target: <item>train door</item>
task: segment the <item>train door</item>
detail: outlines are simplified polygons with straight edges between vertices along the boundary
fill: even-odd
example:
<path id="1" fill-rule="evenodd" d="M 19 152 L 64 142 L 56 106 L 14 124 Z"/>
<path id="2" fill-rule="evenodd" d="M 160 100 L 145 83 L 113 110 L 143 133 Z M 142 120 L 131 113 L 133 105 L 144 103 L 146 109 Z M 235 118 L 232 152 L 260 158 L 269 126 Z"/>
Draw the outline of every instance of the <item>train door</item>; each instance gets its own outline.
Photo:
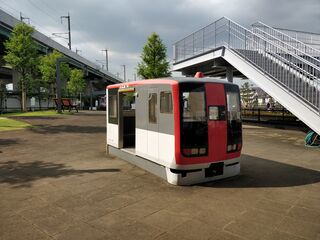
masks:
<path id="1" fill-rule="evenodd" d="M 124 148 L 128 150 L 132 150 L 134 153 L 135 145 L 135 140 L 136 128 L 135 124 L 136 120 L 135 107 L 135 94 L 134 89 L 124 89 L 123 91 L 119 90 L 119 146 L 120 148 Z"/>
<path id="2" fill-rule="evenodd" d="M 210 83 L 206 83 L 206 100 L 208 115 L 208 132 L 210 149 L 209 153 L 210 157 L 213 161 L 217 161 L 221 160 L 226 159 L 227 149 L 227 135 L 226 106 L 226 98 L 224 86 L 223 84 Z"/>
<path id="3" fill-rule="evenodd" d="M 159 92 L 157 88 L 152 88 L 148 89 L 148 107 L 147 105 L 148 110 L 147 115 L 148 113 L 147 130 L 147 153 L 152 159 L 157 161 L 159 157 Z"/>

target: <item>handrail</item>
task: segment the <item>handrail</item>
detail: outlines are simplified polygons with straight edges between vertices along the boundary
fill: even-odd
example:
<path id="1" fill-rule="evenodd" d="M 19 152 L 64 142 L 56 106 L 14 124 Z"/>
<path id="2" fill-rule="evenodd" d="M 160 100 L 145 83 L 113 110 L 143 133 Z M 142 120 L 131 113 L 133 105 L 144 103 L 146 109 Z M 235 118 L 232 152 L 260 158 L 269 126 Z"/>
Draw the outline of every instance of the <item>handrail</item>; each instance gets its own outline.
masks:
<path id="1" fill-rule="evenodd" d="M 311 62 L 310 62 L 307 60 L 303 58 L 297 54 L 295 54 L 295 58 L 306 64 L 307 64 L 311 66 L 319 71 L 320 71 L 320 67 Z M 264 40 L 271 44 L 272 44 L 276 45 L 273 43 L 268 39 L 263 36 L 261 36 L 257 33 L 255 33 L 253 32 L 254 35 L 259 35 L 259 37 L 260 37 Z M 292 54 L 289 50 L 279 45 L 277 47 L 288 54 Z M 319 62 L 320 65 L 320 60 L 314 58 L 315 60 Z M 272 37 L 273 37 L 273 36 L 267 33 L 265 34 L 267 34 Z M 301 51 L 297 49 L 297 50 L 301 52 Z M 250 32 L 252 31 L 247 30 Z M 285 43 L 284 43 L 284 44 L 288 45 Z M 310 56 L 311 58 L 313 57 L 311 56 Z"/>
<path id="2" fill-rule="evenodd" d="M 269 44 L 273 45 L 277 48 L 278 48 L 286 53 L 290 55 L 292 55 L 290 51 L 285 48 L 281 46 L 277 46 L 268 39 L 255 33 L 254 32 L 247 29 L 235 22 L 227 18 L 226 19 L 239 27 L 245 31 L 249 32 L 250 33 L 254 36 L 256 36 L 260 38 L 264 41 L 268 42 Z M 297 56 L 293 56 L 297 59 L 310 65 L 317 70 L 320 71 L 320 67 L 317 67 L 319 66 L 312 64 L 314 63 L 309 63 L 309 62 L 302 58 L 298 55 Z M 312 75 L 306 71 L 305 70 L 300 68 L 301 70 L 305 72 L 309 75 Z M 298 65 L 297 67 L 299 68 Z M 286 61 L 288 61 L 287 59 Z"/>
<path id="3" fill-rule="evenodd" d="M 287 59 L 281 56 L 282 55 L 275 54 L 271 52 L 267 52 L 266 54 L 270 54 L 271 55 L 275 58 L 279 60 L 284 64 L 290 69 L 290 68 L 296 72 L 295 74 L 298 74 L 310 80 L 308 80 L 309 85 L 310 81 L 316 83 L 310 84 L 315 86 L 319 91 L 320 89 L 320 79 L 319 79 L 304 69 L 294 64 Z M 253 35 L 258 37 L 264 41 L 267 42 L 272 45 L 273 43 L 266 39 L 262 37 L 257 35 L 251 31 L 234 22 L 230 21 L 233 23 L 244 30 L 247 31 Z M 275 46 L 285 52 L 287 52 L 286 48 Z M 241 52 L 237 51 L 237 49 L 233 49 L 241 55 L 243 55 Z M 240 39 L 238 36 L 234 35 L 239 40 L 243 41 L 243 39 Z M 258 44 L 256 40 L 252 40 L 253 43 Z M 260 65 L 259 67 L 260 69 L 268 73 L 269 74 L 265 69 L 261 69 Z M 320 73 L 320 69 L 317 68 L 317 69 Z M 239 32 L 239 33 L 243 35 L 243 34 Z M 230 34 L 232 34 L 231 31 Z"/>
<path id="4" fill-rule="evenodd" d="M 225 17 L 223 17 L 182 39 L 174 44 L 174 60 L 176 63 L 197 55 L 205 53 L 209 49 L 213 49 L 219 46 L 226 46 L 236 52 L 242 57 L 253 64 L 266 74 L 285 85 L 287 89 L 298 95 L 311 106 L 320 112 L 320 68 L 317 63 L 313 64 L 313 56 L 309 56 L 299 49 L 296 49 L 289 44 L 278 39 L 271 34 L 263 32 L 259 29 L 255 32 L 245 28 L 239 24 Z M 307 56 L 306 60 L 302 55 Z"/>
<path id="5" fill-rule="evenodd" d="M 294 66 L 287 66 L 293 69 L 295 69 L 295 71 L 301 71 L 306 75 L 310 77 L 314 77 L 314 75 L 312 75 L 312 74 L 308 72 L 303 69 L 302 69 L 298 66 L 294 64 L 292 65 Z M 284 63 L 287 65 L 292 64 L 292 62 L 291 62 L 287 59 L 279 55 L 274 55 L 274 53 L 272 53 L 272 56 L 279 59 Z M 277 47 L 280 49 L 284 51 L 287 50 L 281 47 Z M 242 41 L 243 40 L 238 37 L 238 36 L 234 36 L 236 37 L 240 40 Z M 269 41 L 265 40 L 263 41 L 265 41 L 269 43 L 270 43 Z M 271 52 L 266 53 L 271 55 Z M 316 69 L 320 71 L 320 68 L 318 68 Z M 253 42 L 257 43 L 257 42 L 253 40 Z M 263 38 L 262 36 L 261 38 Z M 236 49 L 235 51 L 237 51 Z M 298 58 L 297 56 L 296 58 Z M 320 81 L 319 79 L 318 81 Z"/>
<path id="6" fill-rule="evenodd" d="M 259 21 L 251 25 L 254 28 L 258 28 L 262 31 L 266 33 L 266 31 L 260 29 L 262 28 L 258 25 L 262 25 L 262 27 L 263 27 L 275 32 L 281 36 L 285 37 L 286 38 L 291 41 L 286 41 L 283 39 L 277 39 L 289 45 L 295 49 L 301 52 L 318 61 L 320 61 L 307 53 L 306 49 L 308 49 L 311 51 L 309 52 L 314 52 L 318 54 L 319 57 L 320 55 L 320 51 L 299 40 L 292 37 L 266 24 Z M 306 50 L 304 51 L 299 49 L 288 43 L 292 42 L 290 43 L 294 42 L 297 43 L 297 47 L 298 45 L 302 45 L 302 49 Z M 272 36 L 276 38 L 276 37 L 272 35 Z M 270 32 L 269 36 L 271 34 Z"/>
<path id="7" fill-rule="evenodd" d="M 256 29 L 259 31 L 263 32 L 263 34 L 265 34 L 275 39 L 284 45 L 285 45 L 294 49 L 294 50 L 299 52 L 305 56 L 306 56 L 314 60 L 314 61 L 319 63 L 319 66 L 315 65 L 313 62 L 309 61 L 308 60 L 303 58 L 298 54 L 290 51 L 288 47 L 287 51 L 291 54 L 295 54 L 297 58 L 299 58 L 301 61 L 311 65 L 319 70 L 320 70 L 320 60 L 298 49 L 290 45 L 285 42 L 282 41 L 270 34 L 260 29 Z M 281 46 L 279 45 L 278 45 L 279 47 Z M 255 33 L 258 34 L 260 33 Z M 263 37 L 262 35 L 261 37 Z M 320 55 L 320 52 L 319 53 Z"/>

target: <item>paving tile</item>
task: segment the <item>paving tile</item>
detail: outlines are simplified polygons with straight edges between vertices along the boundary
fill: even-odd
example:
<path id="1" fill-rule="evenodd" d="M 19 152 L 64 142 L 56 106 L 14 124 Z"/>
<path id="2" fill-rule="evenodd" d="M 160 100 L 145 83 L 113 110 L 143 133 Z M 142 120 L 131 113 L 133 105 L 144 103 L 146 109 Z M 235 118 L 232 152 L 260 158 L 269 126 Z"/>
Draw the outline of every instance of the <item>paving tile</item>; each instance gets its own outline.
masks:
<path id="1" fill-rule="evenodd" d="M 108 198 L 100 202 L 100 205 L 104 207 L 109 209 L 114 210 L 120 209 L 132 204 L 136 203 L 137 201 L 136 199 L 132 197 L 125 194 L 120 194 L 116 195 L 114 197 Z"/>
<path id="2" fill-rule="evenodd" d="M 230 216 L 222 211 L 220 211 L 216 209 L 209 209 L 205 211 L 200 211 L 198 215 L 194 216 L 194 219 L 196 219 L 210 226 L 213 226 L 218 229 L 222 230 L 224 227 L 226 225 L 235 219 L 235 217 Z"/>
<path id="3" fill-rule="evenodd" d="M 114 225 L 107 230 L 106 235 L 106 239 L 121 239 L 140 240 L 146 240 L 153 239 L 160 235 L 164 233 L 164 232 L 159 229 L 143 223 L 139 222 L 133 222 L 132 224 L 124 225 L 126 226 L 120 225 Z"/>
<path id="4" fill-rule="evenodd" d="M 111 228 L 115 226 L 122 226 L 124 227 L 133 223 L 135 220 L 126 217 L 121 214 L 118 214 L 115 210 L 115 212 L 110 213 L 103 216 L 99 218 L 88 222 L 90 225 L 103 231 L 106 232 Z"/>
<path id="5" fill-rule="evenodd" d="M 300 237 L 308 239 L 317 239 L 317 235 L 318 237 L 320 233 L 320 225 L 294 219 L 290 217 L 286 217 L 279 225 L 277 229 L 279 231 L 284 232 Z"/>
<path id="6" fill-rule="evenodd" d="M 309 222 L 320 225 L 320 210 L 312 209 L 302 207 L 298 207 L 296 206 L 291 209 L 290 210 L 288 214 L 289 216 L 298 220 Z M 320 202 L 319 203 L 320 205 Z"/>
<path id="7" fill-rule="evenodd" d="M 76 225 L 79 221 L 77 220 L 69 214 L 68 214 L 60 208 L 52 206 L 47 206 L 47 207 L 36 209 L 22 211 L 20 214 L 29 221 L 43 231 L 50 235 L 53 235 L 58 233 L 66 229 L 71 226 Z"/>
<path id="8" fill-rule="evenodd" d="M 163 233 L 155 238 L 153 239 L 156 240 L 178 240 L 176 239 L 183 240 L 187 240 L 187 239 L 180 236 L 179 237 L 178 239 L 177 236 L 173 235 L 170 234 L 165 232 L 166 233 Z"/>
<path id="9" fill-rule="evenodd" d="M 104 206 L 100 204 L 96 203 L 97 204 L 90 205 L 80 206 L 71 210 L 72 211 L 68 210 L 66 211 L 75 218 L 85 222 L 91 221 L 95 219 L 97 219 L 105 215 L 114 211 L 114 210 L 107 208 Z"/>
<path id="10" fill-rule="evenodd" d="M 74 226 L 70 227 L 64 231 L 59 233 L 54 236 L 54 239 L 61 240 L 97 240 L 108 239 L 105 237 L 105 233 L 89 225 L 84 223 L 81 223 Z"/>
<path id="11" fill-rule="evenodd" d="M 139 222 L 145 223 L 145 224 L 153 226 L 160 229 L 164 231 L 169 231 L 181 224 L 192 219 L 185 217 L 172 213 L 166 210 L 161 210 L 159 211 L 154 213 L 140 220 Z"/>
<path id="12" fill-rule="evenodd" d="M 145 203 L 141 201 L 122 208 L 118 210 L 117 209 L 117 213 L 125 217 L 126 218 L 135 219 L 133 220 L 138 220 L 154 213 L 160 210 L 160 209 L 148 203 Z"/>
<path id="13" fill-rule="evenodd" d="M 245 240 L 247 239 L 230 233 L 225 231 L 217 231 L 208 239 L 211 240 Z"/>
<path id="14" fill-rule="evenodd" d="M 171 234 L 178 237 L 177 238 L 181 237 L 187 239 L 196 239 L 198 240 L 207 239 L 214 235 L 214 233 L 218 231 L 214 226 L 207 225 L 202 222 L 198 220 L 194 219 L 186 222 L 167 232 Z"/>
<path id="15" fill-rule="evenodd" d="M 261 199 L 254 207 L 261 210 L 268 211 L 269 211 L 280 214 L 284 214 L 289 211 L 289 209 L 293 206 L 291 205 L 275 201 L 273 201 L 265 199 Z"/>
<path id="16" fill-rule="evenodd" d="M 9 240 L 43 240 L 50 239 L 48 235 L 42 232 L 20 216 L 18 215 L 14 215 L 0 220 L 0 239 Z"/>
<path id="17" fill-rule="evenodd" d="M 307 239 L 297 236 L 293 235 L 289 233 L 281 232 L 276 230 L 274 231 L 270 234 L 262 239 L 263 240 L 279 240 L 277 239 L 282 240 L 305 240 Z"/>
<path id="18" fill-rule="evenodd" d="M 260 224 L 270 228 L 273 228 L 279 225 L 281 221 L 285 218 L 285 215 L 283 214 L 278 214 L 271 211 L 267 211 L 256 209 L 250 209 L 242 214 L 237 218 L 238 220 L 250 222 Z"/>
<path id="19" fill-rule="evenodd" d="M 303 189 L 295 188 L 282 188 L 270 189 L 266 190 L 263 197 L 269 200 L 278 202 L 286 204 L 291 205 L 295 204 L 300 198 L 303 194 Z"/>
<path id="20" fill-rule="evenodd" d="M 255 223 L 256 222 L 247 221 L 240 219 L 242 220 L 237 220 L 233 222 L 226 226 L 224 230 L 231 233 L 232 234 L 245 238 L 254 240 L 263 238 L 272 232 L 272 228 L 259 224 Z"/>
<path id="21" fill-rule="evenodd" d="M 320 206 L 319 201 L 320 203 L 320 197 L 319 198 L 309 197 L 304 197 L 298 200 L 296 205 L 302 207 L 308 208 L 310 209 L 314 209 L 320 211 Z M 319 190 L 319 194 L 320 196 L 320 191 Z"/>

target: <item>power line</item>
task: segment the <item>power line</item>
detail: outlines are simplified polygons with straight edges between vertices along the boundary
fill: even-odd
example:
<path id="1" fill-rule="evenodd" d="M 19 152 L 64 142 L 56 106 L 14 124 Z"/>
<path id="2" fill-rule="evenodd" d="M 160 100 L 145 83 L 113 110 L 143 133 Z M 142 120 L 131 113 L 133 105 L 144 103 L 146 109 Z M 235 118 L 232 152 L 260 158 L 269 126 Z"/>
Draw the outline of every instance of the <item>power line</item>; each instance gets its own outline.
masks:
<path id="1" fill-rule="evenodd" d="M 43 9 L 30 0 L 27 1 L 32 5 L 32 6 L 36 8 L 41 12 L 50 18 L 50 20 L 51 20 L 55 23 L 60 23 L 56 20 L 58 19 L 56 19 L 45 11 L 43 10 L 45 9 Z"/>
<path id="2" fill-rule="evenodd" d="M 45 8 L 47 10 L 42 9 L 34 2 L 30 0 L 28 0 L 29 4 L 40 11 L 43 14 L 49 17 L 48 19 L 55 24 L 55 28 L 56 27 L 58 26 L 56 24 L 60 25 L 57 29 L 61 29 L 60 23 L 50 14 L 49 13 L 50 11 Z M 2 2 L 3 4 L 0 8 L 17 18 L 20 18 L 20 13 L 22 12 L 18 10 L 13 7 L 3 0 L 0 0 L 1 4 Z M 35 26 L 38 30 L 39 31 L 45 35 L 50 38 L 52 38 L 51 34 L 53 30 L 49 30 L 41 24 L 36 20 L 34 18 L 38 15 L 31 15 L 33 16 L 31 19 L 31 23 L 35 24 Z M 77 37 L 78 41 L 80 40 L 84 44 L 86 44 L 86 42 L 92 42 L 92 39 L 87 38 L 86 34 L 81 36 L 82 37 Z M 62 42 L 66 43 L 65 39 L 61 39 L 60 43 Z M 93 58 L 87 57 L 87 59 L 91 59 L 92 62 L 94 62 Z M 72 24 L 75 25 L 79 27 L 79 25 L 77 24 Z M 5 9 L 3 6 L 4 4 L 6 7 Z M 10 11 L 7 9 L 11 9 Z M 47 3 L 46 6 L 48 6 Z"/>
<path id="3" fill-rule="evenodd" d="M 41 1 L 41 0 L 38 2 L 37 0 L 37 2 L 42 4 L 44 7 L 44 4 L 47 8 L 48 9 L 52 10 L 55 14 L 57 13 L 59 15 L 63 15 L 63 12 L 62 11 L 57 9 L 58 8 L 54 8 L 47 3 L 46 1 Z"/>

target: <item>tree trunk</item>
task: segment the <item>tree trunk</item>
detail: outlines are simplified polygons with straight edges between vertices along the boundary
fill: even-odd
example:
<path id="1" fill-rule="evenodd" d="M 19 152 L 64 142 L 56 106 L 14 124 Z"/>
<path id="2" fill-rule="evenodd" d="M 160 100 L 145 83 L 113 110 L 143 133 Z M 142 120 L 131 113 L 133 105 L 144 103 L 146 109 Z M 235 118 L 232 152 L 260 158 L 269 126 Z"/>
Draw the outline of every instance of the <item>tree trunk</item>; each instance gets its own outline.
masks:
<path id="1" fill-rule="evenodd" d="M 39 106 L 39 110 L 42 110 L 41 101 L 41 90 L 39 87 L 38 94 L 38 100 Z"/>
<path id="2" fill-rule="evenodd" d="M 27 112 L 27 97 L 26 90 L 23 88 L 21 91 L 22 96 L 21 94 L 22 109 L 23 112 Z"/>

